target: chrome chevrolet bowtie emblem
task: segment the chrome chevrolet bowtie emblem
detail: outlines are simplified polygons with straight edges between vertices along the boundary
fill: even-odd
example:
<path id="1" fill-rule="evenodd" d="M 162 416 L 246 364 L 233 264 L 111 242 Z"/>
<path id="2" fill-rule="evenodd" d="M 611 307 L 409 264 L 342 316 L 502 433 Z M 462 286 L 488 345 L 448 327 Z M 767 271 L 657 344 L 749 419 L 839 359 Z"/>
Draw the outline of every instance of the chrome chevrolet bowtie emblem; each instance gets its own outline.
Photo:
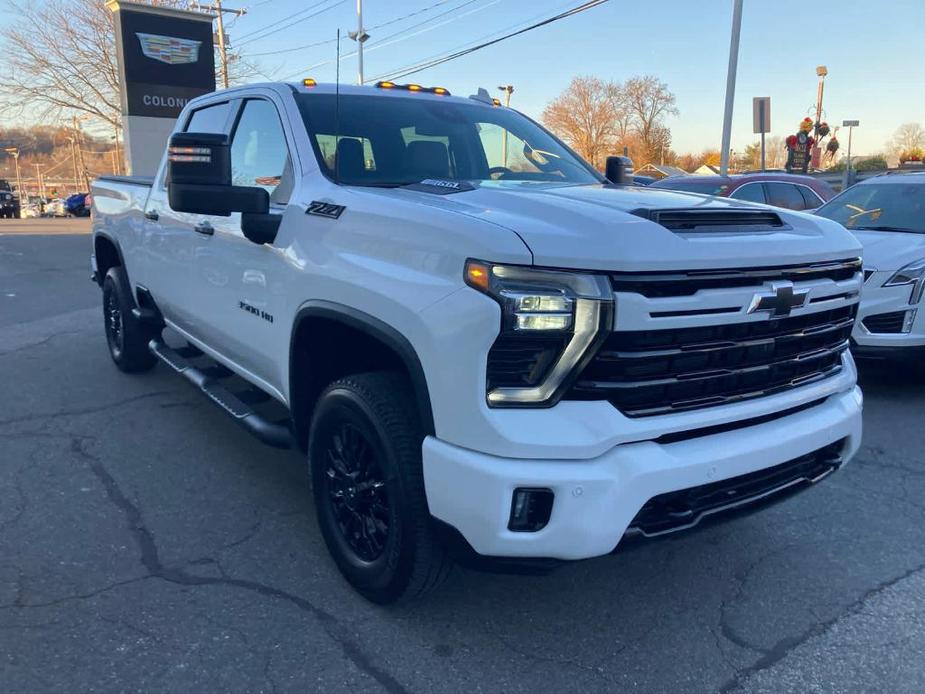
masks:
<path id="1" fill-rule="evenodd" d="M 804 306 L 808 293 L 808 289 L 795 290 L 792 281 L 776 281 L 768 284 L 769 289 L 755 294 L 747 310 L 748 314 L 763 312 L 769 313 L 771 318 L 789 316 L 792 310 Z"/>

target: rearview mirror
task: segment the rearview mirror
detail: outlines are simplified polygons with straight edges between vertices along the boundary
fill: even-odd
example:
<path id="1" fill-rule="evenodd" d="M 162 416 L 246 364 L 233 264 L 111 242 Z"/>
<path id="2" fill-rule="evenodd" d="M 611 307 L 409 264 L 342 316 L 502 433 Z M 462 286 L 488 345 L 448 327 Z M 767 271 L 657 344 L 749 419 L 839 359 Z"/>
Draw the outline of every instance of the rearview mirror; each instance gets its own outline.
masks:
<path id="1" fill-rule="evenodd" d="M 608 156 L 606 162 L 605 177 L 612 183 L 616 185 L 628 185 L 632 184 L 633 161 L 628 157 L 618 156 Z"/>
<path id="2" fill-rule="evenodd" d="M 233 212 L 265 214 L 269 211 L 269 195 L 265 189 L 257 187 L 235 186 L 231 184 L 230 148 L 227 136 L 222 134 L 202 133 L 176 133 L 170 137 L 168 149 L 167 176 L 168 200 L 170 206 L 174 211 L 221 216 L 228 216 Z"/>

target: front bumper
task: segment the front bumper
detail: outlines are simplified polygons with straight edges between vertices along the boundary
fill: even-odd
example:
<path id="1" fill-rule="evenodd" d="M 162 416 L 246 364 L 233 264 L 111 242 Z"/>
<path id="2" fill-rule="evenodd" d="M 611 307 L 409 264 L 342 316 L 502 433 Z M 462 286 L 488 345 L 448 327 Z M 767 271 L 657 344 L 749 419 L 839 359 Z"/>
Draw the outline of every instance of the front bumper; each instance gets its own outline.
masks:
<path id="1" fill-rule="evenodd" d="M 852 351 L 857 357 L 880 358 L 892 358 L 925 354 L 925 302 L 921 302 L 917 305 L 909 305 L 912 286 L 883 287 L 882 285 L 892 276 L 892 272 L 877 271 L 865 283 L 856 323 L 852 335 Z M 885 333 L 873 330 L 865 323 L 865 319 L 883 314 L 912 311 L 916 312 L 910 331 Z M 877 325 L 872 320 L 869 325 Z"/>
<path id="2" fill-rule="evenodd" d="M 617 445 L 598 457 L 586 460 L 530 460 L 496 457 L 452 445 L 428 436 L 423 445 L 424 482 L 431 514 L 457 530 L 478 554 L 496 557 L 545 558 L 575 560 L 606 554 L 615 549 L 644 503 L 660 494 L 699 486 L 779 465 L 844 439 L 843 462 L 851 458 L 860 446 L 862 397 L 857 387 L 834 395 L 814 407 L 756 425 L 671 443 L 647 441 Z M 549 523 L 539 532 L 513 532 L 508 529 L 513 491 L 518 487 L 549 488 L 556 495 Z"/>

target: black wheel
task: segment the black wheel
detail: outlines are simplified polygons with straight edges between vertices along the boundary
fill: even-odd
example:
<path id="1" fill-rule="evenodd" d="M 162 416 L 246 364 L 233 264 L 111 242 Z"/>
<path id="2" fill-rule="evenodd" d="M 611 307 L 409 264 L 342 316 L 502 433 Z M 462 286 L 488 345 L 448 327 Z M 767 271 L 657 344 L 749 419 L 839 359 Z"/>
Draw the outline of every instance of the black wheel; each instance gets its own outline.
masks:
<path id="1" fill-rule="evenodd" d="M 151 337 L 131 313 L 134 303 L 132 299 L 128 281 L 121 267 L 115 266 L 107 272 L 103 287 L 103 312 L 105 332 L 110 353 L 114 362 L 120 370 L 131 373 L 149 370 L 156 364 L 156 358 L 147 347 Z"/>
<path id="2" fill-rule="evenodd" d="M 344 577 L 366 598 L 380 604 L 418 598 L 442 583 L 453 566 L 433 534 L 424 489 L 421 456 L 422 432 L 414 414 L 416 406 L 405 378 L 396 373 L 378 372 L 350 376 L 332 383 L 319 398 L 312 420 L 309 439 L 309 459 L 317 517 L 327 546 Z"/>

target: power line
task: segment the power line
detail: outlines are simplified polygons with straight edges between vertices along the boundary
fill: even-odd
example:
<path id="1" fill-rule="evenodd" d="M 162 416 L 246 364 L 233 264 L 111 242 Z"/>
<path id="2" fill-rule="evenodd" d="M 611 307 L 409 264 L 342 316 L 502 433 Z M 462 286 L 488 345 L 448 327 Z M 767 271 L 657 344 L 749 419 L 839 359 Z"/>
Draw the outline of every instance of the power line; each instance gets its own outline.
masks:
<path id="1" fill-rule="evenodd" d="M 488 8 L 500 2 L 500 0 L 491 0 L 488 4 L 477 7 L 462 14 L 451 17 L 437 24 L 431 25 L 411 34 L 404 36 L 399 36 L 413 28 L 427 23 L 458 9 L 478 1 L 479 0 L 468 0 L 447 11 L 426 21 L 384 37 L 366 49 L 366 52 L 374 51 L 441 27 L 470 15 Z M 328 59 L 319 62 L 286 76 L 285 79 L 304 74 L 309 71 L 335 62 L 335 60 Z M 340 61 L 355 56 L 356 52 L 340 56 Z"/>
<path id="2" fill-rule="evenodd" d="M 479 37 L 473 40 L 477 42 L 491 38 L 496 37 L 505 32 L 517 29 L 523 27 L 527 23 L 537 21 L 544 17 L 546 12 L 534 15 L 526 20 L 519 21 L 504 27 L 479 36 Z M 465 41 L 455 45 L 447 51 L 440 52 L 429 56 L 421 61 L 422 63 L 434 59 L 463 48 L 469 45 L 472 41 Z M 557 12 L 571 5 L 571 1 L 559 5 L 553 9 Z M 383 73 L 382 77 L 390 73 Z"/>
<path id="3" fill-rule="evenodd" d="M 396 73 L 390 73 L 389 80 L 396 80 L 404 77 L 464 56 L 518 35 L 525 33 L 575 15 L 608 2 L 608 0 L 589 0 L 589 1 L 558 14 L 540 21 L 518 30 L 499 37 L 441 57 L 401 69 Z M 381 78 L 373 78 L 377 80 Z"/>
<path id="4" fill-rule="evenodd" d="M 239 47 L 253 42 L 266 37 L 321 14 L 347 2 L 347 0 L 340 0 L 329 6 L 307 15 L 295 20 L 295 18 L 320 6 L 330 0 L 323 0 L 255 31 L 243 35 L 237 42 Z"/>
<path id="5" fill-rule="evenodd" d="M 372 31 L 429 11 L 451 0 L 440 0 L 437 2 L 424 8 L 367 28 L 367 31 Z M 334 43 L 335 39 L 326 40 L 290 48 L 248 55 L 248 57 L 256 57 L 289 53 Z M 467 0 L 462 4 L 428 19 L 382 38 L 370 45 L 377 45 L 390 38 L 437 19 L 459 8 L 477 1 L 478 0 Z M 302 74 L 303 70 L 297 74 Z"/>

